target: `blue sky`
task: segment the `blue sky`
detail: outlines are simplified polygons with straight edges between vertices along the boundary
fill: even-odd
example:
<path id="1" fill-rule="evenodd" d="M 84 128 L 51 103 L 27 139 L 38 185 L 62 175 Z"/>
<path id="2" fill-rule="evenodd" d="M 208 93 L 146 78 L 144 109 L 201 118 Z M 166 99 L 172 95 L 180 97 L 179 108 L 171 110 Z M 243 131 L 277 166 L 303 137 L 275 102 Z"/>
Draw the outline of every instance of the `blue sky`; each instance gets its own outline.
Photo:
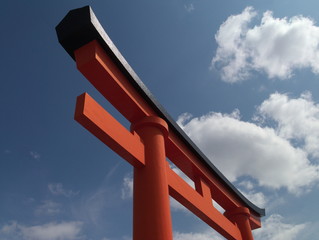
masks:
<path id="1" fill-rule="evenodd" d="M 15 1 L 3 0 L 1 7 L 1 25 L 0 149 L 0 240 L 59 240 L 63 239 L 98 240 L 131 240 L 132 210 L 132 167 L 120 158 L 73 120 L 76 96 L 86 91 L 121 121 L 125 122 L 114 109 L 89 83 L 77 70 L 73 61 L 58 43 L 55 31 L 55 27 L 69 10 L 87 5 L 91 5 L 100 22 L 122 54 L 152 93 L 184 130 L 221 171 L 250 199 L 259 206 L 267 208 L 262 229 L 254 231 L 255 239 L 259 240 L 316 239 L 319 225 L 317 204 L 319 197 L 319 98 L 318 86 L 319 76 L 319 29 L 318 0 L 272 0 L 268 1 L 248 0 L 201 1 L 189 0 L 151 0 L 85 1 L 79 0 L 57 1 Z M 174 240 L 194 240 L 223 239 L 177 203 L 172 201 Z"/>

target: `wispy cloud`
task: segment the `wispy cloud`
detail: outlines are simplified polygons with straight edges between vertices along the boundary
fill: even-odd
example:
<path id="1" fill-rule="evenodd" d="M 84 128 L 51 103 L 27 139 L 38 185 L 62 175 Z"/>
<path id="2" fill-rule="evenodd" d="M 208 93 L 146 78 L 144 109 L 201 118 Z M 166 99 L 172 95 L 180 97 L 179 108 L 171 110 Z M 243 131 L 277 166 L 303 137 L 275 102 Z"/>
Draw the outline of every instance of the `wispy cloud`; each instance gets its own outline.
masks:
<path id="1" fill-rule="evenodd" d="M 130 174 L 125 177 L 124 176 L 121 192 L 121 198 L 124 199 L 128 199 L 133 197 L 133 178 L 131 174 Z"/>
<path id="2" fill-rule="evenodd" d="M 79 194 L 79 192 L 75 192 L 71 190 L 66 189 L 64 188 L 62 183 L 50 183 L 49 185 L 48 183 L 48 188 L 51 193 L 56 196 L 61 195 L 69 198 Z"/>
<path id="3" fill-rule="evenodd" d="M 7 149 L 3 151 L 5 152 L 3 153 L 7 154 L 11 154 L 11 150 Z"/>
<path id="4" fill-rule="evenodd" d="M 35 214 L 38 215 L 47 215 L 51 216 L 59 214 L 61 211 L 61 204 L 55 202 L 50 200 L 45 200 L 45 201 L 35 209 Z"/>
<path id="5" fill-rule="evenodd" d="M 275 78 L 286 79 L 291 77 L 295 69 L 310 68 L 315 74 L 319 74 L 319 28 L 312 19 L 301 16 L 295 16 L 291 18 L 275 18 L 271 11 L 264 12 L 260 24 L 249 26 L 258 13 L 251 7 L 247 7 L 241 14 L 230 16 L 220 27 L 215 37 L 218 47 L 215 56 L 212 61 L 212 66 L 221 71 L 222 79 L 227 82 L 236 82 L 244 80 L 248 78 L 253 70 L 265 72 L 269 78 Z"/>
<path id="6" fill-rule="evenodd" d="M 100 225 L 100 221 L 105 221 L 105 225 L 109 223 L 105 219 L 109 213 L 108 209 L 112 209 L 119 204 L 119 200 L 122 192 L 118 191 L 118 186 L 112 184 L 112 180 L 113 174 L 115 174 L 117 169 L 119 165 L 118 164 L 110 169 L 106 174 L 103 180 L 100 185 L 95 188 L 91 192 L 81 195 L 81 199 L 77 206 L 73 206 L 72 211 L 73 217 L 74 215 L 76 219 L 80 219 L 89 224 L 93 224 L 96 226 Z M 108 219 L 111 221 L 113 219 Z"/>
<path id="7" fill-rule="evenodd" d="M 36 160 L 37 160 L 41 158 L 41 156 L 38 152 L 34 151 L 30 151 L 29 153 L 32 158 Z"/>
<path id="8" fill-rule="evenodd" d="M 185 8 L 187 12 L 192 12 L 196 9 L 195 8 L 193 3 L 188 3 L 190 4 L 185 4 L 184 7 Z"/>

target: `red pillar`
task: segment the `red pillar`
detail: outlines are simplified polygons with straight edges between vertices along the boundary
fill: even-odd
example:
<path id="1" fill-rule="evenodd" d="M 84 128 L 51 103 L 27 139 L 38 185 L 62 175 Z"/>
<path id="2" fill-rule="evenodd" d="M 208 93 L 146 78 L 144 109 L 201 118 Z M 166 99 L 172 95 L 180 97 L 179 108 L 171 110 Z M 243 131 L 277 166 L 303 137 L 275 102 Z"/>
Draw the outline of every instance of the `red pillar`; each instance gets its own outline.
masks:
<path id="1" fill-rule="evenodd" d="M 168 134 L 168 127 L 165 121 L 158 117 L 151 116 L 143 119 L 142 121 L 132 124 L 131 129 L 139 134 L 145 146 L 145 166 L 141 168 L 134 168 L 134 188 L 133 211 L 133 240 L 173 240 L 171 219 L 168 186 L 166 171 L 165 139 Z"/>
<path id="2" fill-rule="evenodd" d="M 249 220 L 250 216 L 250 212 L 248 208 L 243 207 L 239 207 L 236 209 L 225 213 L 225 216 L 237 225 L 241 233 L 241 235 L 243 240 L 254 240 L 252 233 L 252 231 Z"/>

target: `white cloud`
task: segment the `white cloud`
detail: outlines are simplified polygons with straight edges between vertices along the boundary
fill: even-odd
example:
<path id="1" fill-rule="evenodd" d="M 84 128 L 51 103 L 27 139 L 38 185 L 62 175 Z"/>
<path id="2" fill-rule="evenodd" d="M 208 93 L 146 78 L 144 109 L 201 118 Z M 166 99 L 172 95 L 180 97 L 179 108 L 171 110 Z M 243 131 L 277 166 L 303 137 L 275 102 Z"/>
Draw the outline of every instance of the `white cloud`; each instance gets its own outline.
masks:
<path id="1" fill-rule="evenodd" d="M 244 180 L 236 184 L 240 187 L 236 188 L 248 199 L 253 203 L 258 206 L 264 209 L 269 200 L 262 192 L 257 192 L 255 189 L 255 184 L 248 180 Z M 268 205 L 267 209 L 269 207 Z"/>
<path id="2" fill-rule="evenodd" d="M 235 82 L 247 79 L 252 70 L 265 72 L 269 78 L 275 78 L 286 79 L 290 77 L 295 69 L 310 68 L 315 74 L 319 74 L 319 29 L 311 18 L 300 16 L 295 16 L 291 18 L 274 18 L 273 13 L 269 11 L 264 12 L 260 24 L 250 27 L 251 22 L 257 14 L 252 7 L 247 7 L 241 14 L 230 16 L 220 27 L 215 37 L 218 47 L 215 56 L 212 61 L 212 66 L 221 70 L 222 79 L 227 82 Z"/>
<path id="3" fill-rule="evenodd" d="M 248 190 L 250 190 L 254 189 L 254 185 L 251 181 L 247 180 L 243 180 L 245 181 L 241 181 L 238 185 L 243 187 Z"/>
<path id="4" fill-rule="evenodd" d="M 181 211 L 185 213 L 191 213 L 190 211 L 176 200 L 172 197 L 170 197 L 170 204 L 171 210 L 176 212 L 177 211 Z"/>
<path id="5" fill-rule="evenodd" d="M 132 198 L 133 196 L 133 177 L 131 175 L 127 175 L 129 176 L 124 177 L 121 191 L 121 198 L 124 199 Z"/>
<path id="6" fill-rule="evenodd" d="M 84 219 L 88 222 L 92 223 L 98 226 L 102 220 L 103 222 L 108 214 L 107 208 L 112 208 L 116 205 L 120 196 L 112 187 L 103 183 L 100 187 L 94 190 L 94 192 L 87 197 L 82 200 L 80 206 L 77 208 L 73 209 L 73 215 L 77 217 L 77 219 Z"/>
<path id="7" fill-rule="evenodd" d="M 45 200 L 41 205 L 36 208 L 35 213 L 37 215 L 48 215 L 50 216 L 59 214 L 61 211 L 61 206 L 60 204 L 50 200 Z"/>
<path id="8" fill-rule="evenodd" d="M 301 190 L 309 188 L 314 182 L 319 180 L 319 167 L 311 164 L 307 157 L 307 153 L 301 149 L 293 146 L 288 140 L 277 135 L 275 130 L 269 127 L 262 127 L 252 123 L 241 121 L 239 115 L 239 111 L 237 110 L 230 114 L 223 114 L 213 112 L 198 118 L 192 118 L 188 115 L 182 115 L 177 122 L 190 137 L 202 150 L 221 172 L 225 174 L 228 179 L 234 181 L 243 176 L 250 176 L 256 180 L 260 186 L 264 186 L 276 189 L 283 187 L 294 193 L 300 193 Z"/>
<path id="9" fill-rule="evenodd" d="M 279 215 L 270 215 L 265 221 L 261 229 L 254 230 L 253 233 L 256 240 L 287 240 L 287 239 L 291 240 L 298 239 L 298 237 L 305 233 L 305 231 L 309 224 L 288 224 L 283 221 L 283 217 Z M 174 240 L 212 240 L 210 239 L 220 240 L 225 239 L 212 229 L 208 228 L 200 232 L 189 232 L 191 233 L 174 232 Z"/>
<path id="10" fill-rule="evenodd" d="M 240 190 L 243 195 L 247 197 L 247 199 L 248 199 L 257 206 L 263 208 L 265 207 L 267 202 L 268 202 L 267 197 L 261 192 L 256 192 L 252 190 L 247 192 L 242 190 Z"/>
<path id="11" fill-rule="evenodd" d="M 121 194 L 117 185 L 112 184 L 112 179 L 119 165 L 117 163 L 114 167 L 108 170 L 105 175 L 104 178 L 97 187 L 88 192 L 81 195 L 80 201 L 72 201 L 75 203 L 71 205 L 71 210 L 72 216 L 76 219 L 84 220 L 86 224 L 91 224 L 95 226 L 100 226 L 100 223 L 104 221 L 106 226 L 109 222 L 108 219 L 113 222 L 112 215 L 109 214 L 115 208 L 119 206 L 118 198 L 120 200 Z"/>
<path id="12" fill-rule="evenodd" d="M 196 233 L 192 232 L 188 233 L 174 232 L 174 240 L 212 240 L 212 239 L 216 240 L 220 240 L 224 239 L 215 231 L 211 229 L 207 229 L 206 231 L 203 231 L 199 233 Z"/>
<path id="13" fill-rule="evenodd" d="M 283 217 L 279 215 L 272 215 L 267 218 L 261 229 L 255 230 L 253 232 L 256 240 L 293 240 L 297 238 L 307 226 L 307 224 L 296 224 L 298 225 L 288 224 L 283 222 Z M 220 240 L 225 239 L 215 231 L 212 229 L 208 228 L 201 232 L 189 232 L 191 233 L 174 232 L 174 240 L 212 240 L 210 239 Z"/>
<path id="14" fill-rule="evenodd" d="M 0 230 L 0 235 L 1 233 L 0 237 L 2 235 L 6 235 L 11 234 L 16 232 L 16 229 L 18 229 L 18 225 L 19 226 L 17 222 L 14 221 L 8 224 L 3 225 Z"/>
<path id="15" fill-rule="evenodd" d="M 51 223 L 43 225 L 37 226 L 27 227 L 23 227 L 21 228 L 22 232 L 26 239 L 27 239 L 37 240 L 35 239 L 43 240 L 68 239 L 74 239 L 79 237 L 79 234 L 81 230 L 81 227 L 82 223 L 78 222 L 65 222 L 63 223 Z"/>
<path id="16" fill-rule="evenodd" d="M 71 190 L 67 190 L 64 188 L 62 183 L 50 183 L 52 184 L 48 184 L 48 188 L 50 192 L 54 195 L 61 195 L 67 197 L 72 197 L 78 194 L 79 194 L 79 192 L 75 192 Z"/>
<path id="17" fill-rule="evenodd" d="M 195 5 L 191 3 L 189 4 L 185 4 L 184 7 L 185 8 L 187 12 L 191 12 L 195 10 L 194 6 Z"/>
<path id="18" fill-rule="evenodd" d="M 39 153 L 35 151 L 30 151 L 29 153 L 32 158 L 36 160 L 40 159 L 41 157 Z"/>
<path id="19" fill-rule="evenodd" d="M 16 222 L 12 222 L 3 226 L 0 230 L 0 235 L 1 239 L 8 239 L 13 240 L 17 239 L 24 240 L 65 240 L 82 239 L 81 234 L 82 222 L 65 222 L 57 223 L 53 222 L 41 225 L 31 226 L 27 226 L 19 224 Z"/>
<path id="20" fill-rule="evenodd" d="M 253 231 L 256 240 L 287 240 L 287 239 L 291 240 L 298 239 L 298 236 L 301 236 L 301 233 L 304 231 L 307 226 L 307 224 L 296 224 L 298 225 L 288 224 L 283 222 L 283 217 L 279 215 L 272 215 L 266 219 L 262 227 L 262 228 Z"/>
<path id="21" fill-rule="evenodd" d="M 306 152 L 317 159 L 319 158 L 319 104 L 315 104 L 312 99 L 310 93 L 305 93 L 300 96 L 300 98 L 292 99 L 285 94 L 274 93 L 268 99 L 264 101 L 258 109 L 260 116 L 264 119 L 271 119 L 277 123 L 276 130 L 279 136 L 289 140 L 296 140 L 301 143 L 301 145 Z"/>

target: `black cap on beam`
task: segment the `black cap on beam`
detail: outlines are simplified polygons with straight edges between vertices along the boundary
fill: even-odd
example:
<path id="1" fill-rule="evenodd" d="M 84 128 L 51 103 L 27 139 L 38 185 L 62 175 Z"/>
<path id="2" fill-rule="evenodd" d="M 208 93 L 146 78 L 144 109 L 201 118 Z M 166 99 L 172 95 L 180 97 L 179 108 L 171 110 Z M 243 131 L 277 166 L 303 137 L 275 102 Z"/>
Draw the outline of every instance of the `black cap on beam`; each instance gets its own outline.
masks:
<path id="1" fill-rule="evenodd" d="M 90 6 L 85 6 L 85 7 L 74 9 L 68 12 L 67 14 L 56 27 L 57 36 L 60 43 L 70 56 L 75 60 L 74 51 L 79 48 L 96 39 L 104 50 L 139 93 L 144 97 L 149 104 L 156 108 L 160 108 L 161 110 L 165 111 L 163 107 L 158 102 L 131 67 L 116 47 L 99 22 Z M 160 110 L 159 114 L 162 115 Z"/>
<path id="2" fill-rule="evenodd" d="M 81 8 L 80 8 L 69 11 L 67 15 L 63 19 L 56 27 L 56 30 L 59 42 L 72 58 L 75 59 L 74 55 L 74 51 L 84 45 L 92 41 L 93 40 L 97 40 L 104 45 L 103 42 L 110 39 L 106 35 L 107 39 L 103 39 L 98 29 L 102 28 L 94 14 L 90 6 L 86 6 Z"/>

